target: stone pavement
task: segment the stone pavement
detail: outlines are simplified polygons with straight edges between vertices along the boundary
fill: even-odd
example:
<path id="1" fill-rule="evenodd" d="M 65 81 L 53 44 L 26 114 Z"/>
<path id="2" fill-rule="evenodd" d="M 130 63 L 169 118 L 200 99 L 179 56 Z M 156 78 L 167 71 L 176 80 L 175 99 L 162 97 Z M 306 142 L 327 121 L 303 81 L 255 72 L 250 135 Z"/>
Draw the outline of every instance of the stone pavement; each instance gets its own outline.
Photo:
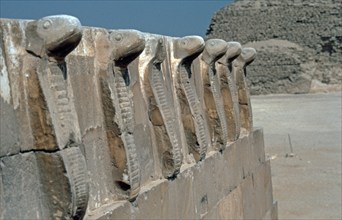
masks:
<path id="1" fill-rule="evenodd" d="M 279 95 L 257 96 L 252 97 L 252 103 L 254 118 L 254 127 L 264 127 L 266 155 L 271 159 L 272 176 L 274 196 L 274 200 L 278 200 L 278 209 L 279 219 L 342 219 L 341 202 L 341 122 L 341 105 L 341 92 L 335 92 L 333 93 L 310 94 L 304 95 Z"/>

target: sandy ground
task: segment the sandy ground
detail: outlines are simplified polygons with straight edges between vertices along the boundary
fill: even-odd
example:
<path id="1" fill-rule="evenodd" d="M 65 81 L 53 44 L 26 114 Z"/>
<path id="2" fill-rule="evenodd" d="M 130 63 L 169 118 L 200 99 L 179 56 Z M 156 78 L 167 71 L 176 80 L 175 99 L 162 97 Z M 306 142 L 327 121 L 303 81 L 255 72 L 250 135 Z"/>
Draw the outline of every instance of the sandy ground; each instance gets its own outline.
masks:
<path id="1" fill-rule="evenodd" d="M 334 92 L 332 93 L 311 94 L 303 95 L 279 95 L 257 96 L 252 96 L 252 102 L 254 122 L 254 127 L 264 127 L 266 154 L 271 159 L 274 200 L 278 200 L 279 219 L 342 219 L 341 202 L 341 151 L 342 139 L 341 135 L 342 123 L 342 113 L 341 92 Z"/>

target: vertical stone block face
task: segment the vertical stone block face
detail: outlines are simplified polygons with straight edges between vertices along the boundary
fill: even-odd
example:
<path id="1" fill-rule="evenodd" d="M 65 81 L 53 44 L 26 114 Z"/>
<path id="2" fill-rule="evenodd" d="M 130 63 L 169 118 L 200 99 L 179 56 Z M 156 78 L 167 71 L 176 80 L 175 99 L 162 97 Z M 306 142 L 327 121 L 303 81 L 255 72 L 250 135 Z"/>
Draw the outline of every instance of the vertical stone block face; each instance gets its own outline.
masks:
<path id="1" fill-rule="evenodd" d="M 270 162 L 268 161 L 262 165 L 255 171 L 254 175 L 249 176 L 244 182 L 242 186 L 243 196 L 242 194 L 243 199 L 244 219 L 261 219 L 265 215 L 268 210 L 272 210 L 273 206 L 272 201 L 273 201 L 272 194 L 272 190 L 270 174 L 268 171 L 270 171 Z"/>
<path id="2" fill-rule="evenodd" d="M 109 30 L 98 28 L 82 27 L 78 19 L 71 16 L 47 16 L 36 21 L 0 20 L 1 40 L 0 74 L 1 90 L 0 203 L 0 218 L 71 219 L 125 218 L 130 219 L 153 218 L 186 218 L 193 219 L 263 217 L 276 212 L 271 210 L 273 202 L 269 166 L 265 160 L 262 130 L 253 130 L 252 119 L 245 69 L 255 56 L 255 49 L 241 48 L 239 43 L 213 39 L 206 42 L 199 36 L 189 36 L 178 38 L 145 33 L 134 30 Z M 257 204 L 260 199 L 264 204 Z"/>
<path id="3" fill-rule="evenodd" d="M 17 218 L 20 219 L 30 218 L 35 219 L 58 218 L 77 216 L 79 212 L 84 212 L 82 208 L 88 199 L 88 194 L 83 192 L 88 188 L 78 179 L 83 179 L 83 176 L 73 177 L 82 167 L 75 166 L 82 158 L 77 157 L 78 154 L 70 152 L 76 149 L 71 148 L 63 150 L 59 153 L 27 153 L 1 158 L 2 194 L 2 198 L 4 202 L 2 218 L 7 219 Z M 71 157 L 75 161 L 65 161 Z"/>
<path id="4" fill-rule="evenodd" d="M 78 125 L 78 120 L 73 101 L 73 92 L 68 80 L 68 73 L 65 58 L 78 44 L 82 36 L 81 25 L 77 18 L 69 16 L 49 16 L 36 21 L 23 22 L 19 21 L 4 23 L 1 27 L 2 32 L 6 32 L 6 37 L 2 38 L 2 44 L 7 51 L 6 55 L 8 60 L 2 68 L 2 73 L 10 70 L 9 74 L 1 74 L 1 82 L 9 75 L 14 78 L 8 84 L 15 86 L 10 91 L 17 100 L 8 100 L 5 93 L 1 93 L 1 100 L 11 104 L 16 116 L 17 126 L 24 130 L 16 132 L 20 137 L 20 148 L 14 148 L 19 145 L 14 144 L 13 152 L 10 147 L 1 146 L 2 174 L 3 184 L 3 194 L 12 193 L 5 201 L 18 198 L 20 201 L 13 200 L 14 204 L 18 203 L 18 207 L 22 207 L 22 213 L 18 212 L 19 218 L 26 218 L 25 210 L 33 211 L 32 218 L 79 218 L 83 216 L 87 207 L 88 197 L 88 184 L 86 180 L 86 166 L 85 159 L 82 153 L 83 147 L 81 140 L 81 136 Z M 30 187 L 39 197 L 31 202 L 29 194 L 26 202 L 20 205 L 22 194 L 26 194 Z M 5 218 L 12 216 L 16 205 L 11 204 L 14 208 L 4 208 Z M 21 42 L 9 36 L 22 36 Z M 10 113 L 2 112 L 7 114 L 6 119 L 11 117 Z M 14 188 L 8 188 L 13 181 Z M 15 138 L 9 137 L 12 143 Z M 12 24 L 16 29 L 9 28 Z M 23 126 L 18 122 L 23 120 Z M 15 185 L 23 179 L 20 185 Z M 26 166 L 28 170 L 21 170 Z M 14 54 L 17 58 L 11 58 Z M 16 94 L 20 89 L 21 93 Z M 15 77 L 17 73 L 20 77 Z"/>
<path id="5" fill-rule="evenodd" d="M 10 158 L 1 158 L 2 191 L 1 190 L 2 208 L 1 217 L 4 219 L 15 218 L 19 219 L 24 217 L 35 219 L 41 217 L 47 217 L 44 212 L 46 207 L 41 207 L 44 205 L 40 202 L 39 193 L 41 190 L 39 181 L 39 173 L 35 157 L 32 152 L 31 154 L 21 155 L 17 155 Z"/>
<path id="6" fill-rule="evenodd" d="M 5 155 L 18 153 L 20 150 L 20 128 L 16 114 L 12 106 L 7 103 L 2 99 L 0 99 L 1 110 L 0 113 L 0 118 L 1 122 L 0 127 L 1 132 L 0 136 L 1 142 L 0 155 L 3 156 Z"/>
<path id="7" fill-rule="evenodd" d="M 173 40 L 173 58 L 175 65 L 172 74 L 173 78 L 175 79 L 174 84 L 180 108 L 181 117 L 183 125 L 185 137 L 186 137 L 187 151 L 192 154 L 197 161 L 198 161 L 204 158 L 206 153 L 209 142 L 209 139 L 207 134 L 208 130 L 207 122 L 204 118 L 204 113 L 201 108 L 198 95 L 194 86 L 194 77 L 195 77 L 190 68 L 193 61 L 204 49 L 204 41 L 200 37 L 194 36 L 190 36 Z"/>
<path id="8" fill-rule="evenodd" d="M 224 107 L 225 118 L 227 119 L 227 137 L 229 142 L 235 141 L 239 138 L 240 134 L 240 127 L 241 125 L 239 119 L 239 115 L 238 96 L 234 78 L 231 71 L 230 72 L 232 62 L 235 58 L 241 54 L 241 45 L 237 42 L 227 42 L 227 49 L 225 53 L 215 64 L 215 68 L 220 79 L 221 91 Z"/>
<path id="9" fill-rule="evenodd" d="M 242 145 L 250 146 L 252 141 L 242 141 L 229 145 L 222 154 L 219 152 L 212 152 L 202 161 L 183 168 L 175 179 L 171 181 L 165 179 L 152 182 L 148 185 L 143 186 L 139 195 L 134 204 L 127 202 L 116 202 L 105 208 L 99 209 L 85 217 L 88 219 L 111 219 L 116 218 L 139 219 L 183 218 L 198 219 L 258 219 L 267 218 L 276 219 L 276 209 L 277 205 L 273 203 L 271 179 L 270 166 L 270 162 L 266 161 L 256 164 L 249 173 L 243 176 L 241 167 L 247 161 L 241 161 L 238 155 L 245 155 L 248 148 L 244 148 Z M 253 130 L 253 136 L 246 136 L 241 139 L 246 140 L 254 137 L 261 138 L 263 135 L 261 130 Z M 232 161 L 235 157 L 237 161 Z M 265 146 L 257 146 L 262 148 Z"/>
<path id="10" fill-rule="evenodd" d="M 67 67 L 70 73 L 69 77 L 73 90 L 76 110 L 79 121 L 80 131 L 83 137 L 84 153 L 87 160 L 89 187 L 89 195 L 92 199 L 88 202 L 88 209 L 92 210 L 99 207 L 114 198 L 113 169 L 110 154 L 110 150 L 106 136 L 106 128 L 104 122 L 104 116 L 101 100 L 100 85 L 99 76 L 107 71 L 106 63 L 108 63 L 109 57 L 108 43 L 108 32 L 104 29 L 93 29 L 83 28 L 83 36 L 78 47 L 74 49 L 77 54 L 73 53 L 67 57 Z M 101 56 L 95 56 L 100 48 L 102 51 Z"/>
<path id="11" fill-rule="evenodd" d="M 200 76 L 202 84 L 198 85 L 199 89 L 204 101 L 203 105 L 207 106 L 205 118 L 210 123 L 207 129 L 211 135 L 209 137 L 213 143 L 213 148 L 217 150 L 222 150 L 226 145 L 228 141 L 228 131 L 226 118 L 224 112 L 223 100 L 221 96 L 220 87 L 219 76 L 215 68 L 215 61 L 222 57 L 227 50 L 227 43 L 220 39 L 212 39 L 207 41 L 205 45 L 204 50 L 199 59 L 199 64 L 200 68 L 195 68 L 195 74 Z"/>
<path id="12" fill-rule="evenodd" d="M 0 51 L 1 51 L 0 62 L 1 76 L 0 74 L 1 108 L 1 143 L 0 156 L 18 153 L 20 150 L 25 148 L 31 144 L 33 140 L 29 134 L 29 122 L 28 117 L 22 117 L 21 126 L 18 126 L 18 122 L 11 125 L 11 121 L 15 122 L 19 116 L 25 116 L 26 112 L 24 108 L 19 108 L 20 104 L 25 102 L 24 92 L 22 80 L 24 78 L 21 70 L 23 65 L 23 60 L 21 54 L 23 54 L 25 50 L 23 46 L 25 43 L 25 38 L 24 25 L 28 22 L 22 21 L 20 22 L 12 20 L 4 20 L 0 19 L 0 32 L 2 37 Z"/>
<path id="13" fill-rule="evenodd" d="M 233 61 L 232 66 L 232 73 L 236 83 L 238 95 L 238 99 L 240 112 L 239 113 L 240 117 L 241 129 L 241 133 L 250 133 L 253 127 L 252 110 L 250 101 L 250 97 L 249 90 L 247 84 L 246 78 L 247 74 L 246 70 L 246 66 L 253 62 L 256 56 L 256 51 L 252 48 L 243 48 L 240 55 Z"/>
<path id="14" fill-rule="evenodd" d="M 138 163 L 135 140 L 134 139 L 134 124 L 132 94 L 130 87 L 131 81 L 127 66 L 132 61 L 142 52 L 145 46 L 145 41 L 140 32 L 131 30 L 119 30 L 113 31 L 109 34 L 110 47 L 111 51 L 110 56 L 110 60 L 108 66 L 108 73 L 100 79 L 102 84 L 102 103 L 106 104 L 105 115 L 107 135 L 111 145 L 111 155 L 113 159 L 116 173 L 114 174 L 115 184 L 117 184 L 117 195 L 124 197 L 128 196 L 129 199 L 134 199 L 139 192 L 140 184 L 140 166 Z M 121 153 L 116 153 L 116 151 Z"/>

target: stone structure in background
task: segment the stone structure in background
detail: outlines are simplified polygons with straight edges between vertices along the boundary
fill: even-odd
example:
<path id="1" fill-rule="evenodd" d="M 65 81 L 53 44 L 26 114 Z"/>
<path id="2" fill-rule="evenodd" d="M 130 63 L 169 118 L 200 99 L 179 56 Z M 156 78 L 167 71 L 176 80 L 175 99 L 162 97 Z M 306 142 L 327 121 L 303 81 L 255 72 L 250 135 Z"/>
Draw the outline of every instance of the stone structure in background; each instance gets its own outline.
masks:
<path id="1" fill-rule="evenodd" d="M 89 219 L 110 218 L 131 219 L 154 218 L 188 218 L 192 219 L 211 218 L 231 219 L 242 218 L 277 218 L 277 204 L 273 203 L 270 164 L 265 158 L 262 129 L 253 129 L 252 115 L 246 78 L 246 67 L 255 59 L 256 51 L 251 48 L 241 48 L 240 43 L 214 39 L 206 41 L 197 36 L 177 38 L 145 33 L 133 30 L 109 30 L 98 28 L 82 27 L 77 18 L 64 15 L 45 17 L 36 21 L 0 19 L 0 32 L 1 133 L 0 160 L 0 219 Z"/>
<path id="2" fill-rule="evenodd" d="M 321 87 L 325 90 L 341 89 L 342 73 L 342 2 L 331 0 L 292 0 L 288 1 L 270 0 L 253 1 L 249 0 L 238 0 L 216 12 L 213 17 L 207 33 L 207 38 L 221 38 L 228 41 L 235 40 L 240 42 L 246 47 L 253 47 L 257 49 L 258 56 L 253 65 L 248 70 L 252 72 L 249 76 L 251 92 L 253 94 L 286 93 L 303 93 L 314 92 Z"/>

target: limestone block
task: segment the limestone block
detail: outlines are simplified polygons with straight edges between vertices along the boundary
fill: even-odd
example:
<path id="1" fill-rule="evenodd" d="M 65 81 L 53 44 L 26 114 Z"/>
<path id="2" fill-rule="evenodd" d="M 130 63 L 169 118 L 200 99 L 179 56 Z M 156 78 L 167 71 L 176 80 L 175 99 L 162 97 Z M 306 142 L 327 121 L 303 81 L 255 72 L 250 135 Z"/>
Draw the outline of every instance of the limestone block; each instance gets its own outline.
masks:
<path id="1" fill-rule="evenodd" d="M 278 220 L 278 205 L 276 200 L 273 204 L 271 209 L 267 211 L 268 212 L 264 215 L 263 220 Z"/>
<path id="2" fill-rule="evenodd" d="M 96 28 L 83 28 L 83 36 L 77 48 L 67 58 L 67 67 L 70 73 L 69 77 L 75 99 L 74 100 L 81 133 L 83 138 L 85 156 L 87 160 L 90 196 L 94 199 L 89 201 L 88 208 L 92 210 L 101 206 L 107 203 L 115 197 L 114 190 L 113 164 L 107 137 L 106 124 L 104 112 L 106 110 L 101 101 L 100 76 L 106 73 L 109 60 L 109 50 L 107 48 L 109 43 L 107 30 Z M 102 56 L 94 56 L 99 53 L 98 49 L 102 49 Z"/>
<path id="3" fill-rule="evenodd" d="M 256 56 L 256 50 L 252 48 L 243 48 L 240 55 L 233 61 L 232 66 L 232 72 L 236 85 L 238 94 L 239 110 L 241 129 L 241 134 L 246 133 L 251 133 L 253 126 L 252 109 L 250 101 L 250 97 L 249 90 L 246 79 L 247 75 L 246 68 L 249 64 L 253 62 Z"/>
<path id="4" fill-rule="evenodd" d="M 192 153 L 196 161 L 202 160 L 205 156 L 208 145 L 208 136 L 207 134 L 208 130 L 203 110 L 200 105 L 199 98 L 196 91 L 194 83 L 194 75 L 191 71 L 191 65 L 193 61 L 204 49 L 204 40 L 197 36 L 189 36 L 181 38 L 177 38 L 172 41 L 171 47 L 173 51 L 171 58 L 174 67 L 171 69 L 171 73 L 174 80 L 173 85 L 176 91 L 178 104 L 180 107 L 180 114 L 185 136 L 187 149 L 184 151 Z"/>
<path id="5" fill-rule="evenodd" d="M 0 173 L 1 171 L 0 180 L 0 218 L 3 219 L 4 219 L 5 209 L 4 210 L 5 206 L 4 193 L 2 175 L 2 169 L 0 165 Z"/>
<path id="6" fill-rule="evenodd" d="M 149 73 L 148 60 L 144 57 L 153 41 L 145 35 L 145 48 L 141 55 L 128 66 L 129 71 L 131 74 L 131 88 L 133 96 L 132 98 L 134 103 L 133 107 L 134 115 L 135 126 L 134 131 L 134 137 L 136 141 L 137 151 L 140 167 L 141 165 L 141 184 L 158 179 L 161 175 L 161 171 L 160 160 L 159 161 L 153 130 L 153 126 L 150 120 L 149 107 L 147 99 L 145 95 L 145 91 L 147 90 L 151 92 L 151 87 L 145 82 L 149 83 L 148 78 L 145 78 L 145 74 Z M 154 96 L 150 96 L 152 100 Z M 153 56 L 151 53 L 151 57 Z"/>
<path id="7" fill-rule="evenodd" d="M 165 59 L 167 43 L 162 36 L 149 34 L 145 34 L 146 44 L 145 49 L 136 61 L 129 66 L 130 71 L 135 73 L 137 77 L 135 83 L 133 91 L 134 96 L 136 124 L 136 132 L 140 132 L 139 139 L 140 147 L 138 147 L 140 155 L 145 155 L 146 158 L 141 158 L 142 166 L 146 167 L 145 179 L 151 177 L 155 179 L 162 175 L 165 177 L 173 176 L 179 168 L 179 161 L 173 166 L 168 161 L 173 161 L 174 159 L 169 157 L 172 153 L 179 151 L 181 146 L 176 128 L 175 114 L 172 110 L 171 95 L 165 88 L 165 83 L 164 79 L 165 73 L 161 68 L 161 64 Z M 156 160 L 148 160 L 148 157 Z M 142 145 L 145 141 L 147 145 Z M 146 136 L 147 131 L 150 135 Z"/>
<path id="8" fill-rule="evenodd" d="M 36 219 L 40 217 L 46 218 L 50 216 L 50 213 L 44 213 L 48 210 L 44 202 L 41 201 L 39 196 L 41 189 L 39 179 L 39 170 L 34 153 L 23 155 L 19 155 L 8 157 L 1 157 L 1 167 L 2 185 L 1 200 L 2 208 L 1 217 L 4 219 L 14 218 L 18 219 L 29 218 Z"/>
<path id="9" fill-rule="evenodd" d="M 134 219 L 131 212 L 131 203 L 124 201 L 117 201 L 109 205 L 104 206 L 96 210 L 96 212 L 88 212 L 88 215 L 84 218 L 85 220 L 98 219 L 108 219 L 106 220 L 115 219 Z"/>
<path id="10" fill-rule="evenodd" d="M 98 156 L 106 158 L 103 165 L 108 167 L 108 161 L 112 163 L 113 180 L 112 184 L 116 184 L 115 190 L 117 197 L 135 198 L 139 190 L 140 184 L 140 173 L 136 151 L 136 147 L 134 139 L 134 123 L 132 103 L 131 98 L 132 94 L 130 88 L 130 75 L 127 68 L 128 64 L 140 54 L 144 50 L 145 41 L 139 31 L 129 30 L 119 30 L 108 32 L 99 29 L 96 33 L 90 31 L 87 41 L 82 44 L 83 51 L 75 51 L 75 55 L 81 55 L 84 50 L 92 51 L 96 54 L 101 47 L 105 53 L 96 59 L 95 67 L 91 68 L 96 70 L 95 75 L 91 74 L 89 83 L 94 82 L 97 90 L 94 94 L 100 94 L 94 100 L 101 100 L 97 106 L 102 106 L 104 127 L 109 145 L 102 155 Z M 100 48 L 95 49 L 88 40 L 97 39 L 95 45 L 99 45 Z M 90 68 L 94 64 L 90 63 Z M 97 127 L 97 123 L 93 126 Z"/>
<path id="11" fill-rule="evenodd" d="M 215 62 L 215 69 L 220 79 L 221 93 L 223 101 L 225 117 L 227 121 L 227 138 L 229 142 L 235 141 L 239 138 L 240 132 L 240 121 L 238 101 L 238 96 L 234 78 L 231 71 L 230 72 L 232 62 L 236 57 L 240 55 L 241 51 L 241 45 L 237 42 L 227 42 L 227 50 L 224 55 L 220 59 Z"/>
<path id="12" fill-rule="evenodd" d="M 168 216 L 171 218 L 169 213 L 173 210 L 169 210 L 171 205 L 168 203 L 170 199 L 170 195 L 168 189 L 169 185 L 168 181 L 164 180 L 158 180 L 154 182 L 159 184 L 158 185 L 154 184 L 155 183 L 150 184 L 144 188 L 142 188 L 142 192 L 137 199 L 137 209 L 135 209 L 135 215 L 134 213 L 136 219 L 148 219 L 152 218 L 155 219 L 159 219 L 164 216 Z M 149 210 L 149 212 L 145 212 L 144 210 Z M 152 202 L 146 202 L 150 200 Z M 176 204 L 171 204 L 174 205 Z"/>
<path id="13" fill-rule="evenodd" d="M 25 49 L 30 55 L 38 58 L 37 63 L 37 67 L 33 72 L 33 78 L 37 76 L 38 82 L 38 97 L 38 101 L 42 103 L 37 103 L 38 113 L 45 111 L 39 108 L 45 107 L 48 111 L 49 115 L 44 117 L 44 112 L 38 116 L 37 123 L 40 122 L 42 129 L 36 133 L 48 132 L 53 136 L 53 132 L 56 136 L 49 138 L 56 141 L 59 149 L 67 148 L 71 142 L 81 143 L 81 136 L 79 128 L 77 115 L 73 101 L 73 92 L 68 80 L 69 71 L 65 62 L 65 58 L 78 44 L 82 37 L 82 31 L 80 22 L 77 18 L 65 15 L 63 16 L 48 16 L 35 21 L 28 22 L 25 30 L 26 42 Z M 55 150 L 55 146 L 51 143 L 47 150 Z M 51 131 L 45 131 L 45 127 L 51 127 Z M 49 116 L 52 118 L 50 123 Z M 36 132 L 37 128 L 32 130 Z"/>
<path id="14" fill-rule="evenodd" d="M 7 219 L 16 218 L 20 219 L 27 218 L 38 219 L 55 218 L 60 219 L 68 216 L 70 217 L 75 216 L 82 217 L 84 213 L 86 206 L 83 205 L 88 201 L 87 188 L 87 184 L 85 181 L 85 175 L 84 171 L 78 172 L 83 168 L 76 165 L 79 163 L 80 158 L 74 158 L 69 149 L 67 149 L 61 153 L 27 153 L 1 158 L 1 174 L 3 183 L 2 188 L 3 195 L 1 199 L 4 204 L 2 218 Z M 78 179 L 73 178 L 74 173 L 79 173 Z M 69 159 L 76 159 L 79 161 L 65 161 Z M 72 166 L 70 163 L 74 163 Z M 66 167 L 64 164 L 68 164 Z"/>
<path id="15" fill-rule="evenodd" d="M 199 91 L 203 98 L 203 102 L 202 106 L 206 106 L 206 111 L 205 118 L 208 124 L 207 126 L 207 134 L 209 132 L 210 136 L 205 139 L 212 139 L 209 142 L 211 147 L 216 150 L 220 150 L 224 149 L 228 140 L 227 136 L 228 132 L 227 123 L 224 113 L 224 109 L 223 102 L 220 91 L 220 87 L 219 76 L 215 70 L 215 63 L 219 58 L 223 56 L 227 49 L 227 43 L 220 39 L 211 39 L 206 42 L 203 52 L 198 59 L 197 68 L 194 68 L 194 75 L 202 80 L 195 80 L 202 83 L 195 85 L 200 88 Z"/>
<path id="16" fill-rule="evenodd" d="M 238 141 L 228 146 L 222 155 L 218 152 L 211 152 L 202 162 L 191 164 L 183 168 L 174 180 L 167 180 L 165 179 L 153 181 L 146 185 L 142 186 L 140 193 L 134 203 L 127 202 L 121 203 L 115 202 L 105 208 L 100 208 L 89 214 L 87 218 L 95 219 L 104 218 L 115 218 L 140 219 L 151 218 L 155 219 L 166 218 L 173 218 L 210 219 L 214 218 L 221 219 L 247 219 L 245 218 L 257 219 L 266 216 L 267 212 L 272 209 L 273 200 L 272 195 L 270 165 L 269 161 L 254 167 L 244 178 L 242 174 L 242 167 L 247 160 L 242 160 L 241 157 L 245 155 L 245 151 L 250 149 L 241 145 L 250 145 L 254 141 L 249 141 L 249 137 L 245 136 L 246 141 Z M 250 137 L 262 136 L 262 132 L 254 131 L 254 135 Z"/>
<path id="17" fill-rule="evenodd" d="M 241 185 L 242 189 L 243 203 L 243 215 L 244 219 L 261 219 L 267 212 L 267 211 L 272 209 L 273 205 L 272 189 L 271 182 L 270 161 L 267 161 L 259 166 L 252 175 L 245 179 Z"/>
<path id="18" fill-rule="evenodd" d="M 252 150 L 250 151 L 253 153 L 251 153 L 253 157 L 252 160 L 255 163 L 251 166 L 253 167 L 256 167 L 257 165 L 265 162 L 266 160 L 265 155 L 265 151 L 263 133 L 263 129 L 261 128 L 254 128 L 253 136 L 251 146 Z"/>
<path id="19" fill-rule="evenodd" d="M 108 143 L 106 138 L 104 129 L 100 127 L 95 128 L 91 128 L 87 130 L 83 137 L 87 167 L 87 177 L 89 181 L 89 197 L 93 199 L 89 200 L 88 207 L 89 211 L 93 210 L 102 206 L 110 202 L 116 197 L 114 189 L 115 186 L 113 174 L 113 167 L 109 152 Z"/>
<path id="20" fill-rule="evenodd" d="M 278 203 L 276 200 L 273 204 L 272 210 L 271 217 L 272 220 L 278 220 Z"/>
<path id="21" fill-rule="evenodd" d="M 108 30 L 101 28 L 82 27 L 78 19 L 71 16 L 47 16 L 35 21 L 24 21 L 0 20 L 1 40 L 1 93 L 1 133 L 0 160 L 0 218 L 32 218 L 36 219 L 57 218 L 89 219 L 112 218 L 140 219 L 185 218 L 193 219 L 208 218 L 236 218 L 253 216 L 264 217 L 273 204 L 270 170 L 266 167 L 262 131 L 252 129 L 252 119 L 245 68 L 254 59 L 255 49 L 242 49 L 239 43 L 213 39 L 206 42 L 199 36 L 189 36 L 178 38 L 144 33 L 134 30 Z M 240 133 L 240 123 L 246 132 Z"/>
<path id="22" fill-rule="evenodd" d="M 224 170 L 225 168 L 225 173 L 227 176 L 226 183 L 229 190 L 230 191 L 234 190 L 240 183 L 242 180 L 244 176 L 243 170 L 242 168 L 244 164 L 242 163 L 246 161 L 241 159 L 245 156 L 244 150 L 247 149 L 247 146 L 242 147 L 242 142 L 238 140 L 238 141 L 230 145 L 226 148 L 224 156 L 224 160 L 226 161 Z"/>
<path id="23" fill-rule="evenodd" d="M 169 203 L 174 206 L 177 211 L 169 210 L 169 218 L 183 218 L 192 219 L 197 218 L 198 214 L 206 211 L 207 207 L 207 202 L 205 197 L 201 199 L 201 207 L 196 206 L 196 200 L 198 192 L 194 190 L 194 181 L 193 170 L 187 169 L 179 174 L 179 181 L 173 181 L 169 182 L 168 189 L 169 187 Z M 175 194 L 178 197 L 174 197 Z M 178 180 L 178 176 L 177 179 Z"/>
<path id="24" fill-rule="evenodd" d="M 219 219 L 243 219 L 242 200 L 242 194 L 241 187 L 239 186 L 231 192 L 228 196 L 222 199 L 218 205 L 218 213 Z"/>
<path id="25" fill-rule="evenodd" d="M 255 131 L 248 136 L 243 135 L 240 139 L 239 139 L 235 142 L 239 142 L 242 149 L 240 149 L 241 154 L 240 159 L 241 161 L 242 175 L 244 178 L 254 173 L 257 168 L 262 164 L 265 162 L 265 154 L 264 149 L 263 134 L 262 129 L 259 128 L 252 131 Z"/>
<path id="26" fill-rule="evenodd" d="M 84 157 L 81 151 L 83 149 L 76 112 L 72 101 L 73 97 L 72 89 L 67 78 L 68 73 L 64 59 L 78 44 L 82 36 L 81 25 L 76 17 L 66 16 L 50 16 L 34 21 L 18 21 L 1 23 L 1 31 L 6 33 L 6 38 L 2 38 L 8 60 L 2 70 L 9 70 L 12 78 L 11 84 L 13 87 L 10 91 L 16 99 L 9 103 L 16 113 L 13 121 L 7 124 L 19 125 L 15 121 L 24 121 L 18 132 L 21 143 L 20 150 L 24 154 L 19 154 L 18 150 L 12 151 L 13 155 L 1 155 L 2 165 L 1 174 L 5 183 L 2 188 L 4 193 L 4 201 L 14 199 L 10 207 L 4 207 L 4 218 L 16 215 L 20 218 L 26 218 L 25 212 L 29 213 L 30 218 L 61 218 L 66 217 L 81 218 L 84 214 L 87 207 L 88 197 L 88 184 L 86 180 L 86 166 Z M 7 150 L 1 143 L 1 148 L 6 151 L 15 149 L 15 146 L 10 146 Z M 15 40 L 10 36 L 21 37 L 21 41 Z M 16 203 L 21 211 L 15 214 Z M 26 199 L 21 200 L 22 194 L 29 195 Z M 11 118 L 10 114 L 5 111 L 7 120 Z M 1 74 L 3 80 L 9 74 Z M 41 196 L 36 198 L 31 192 Z M 11 195 L 11 191 L 15 191 L 16 195 Z M 1 93 L 2 98 L 8 97 Z M 30 195 L 33 200 L 30 204 Z M 14 30 L 8 27 L 16 27 Z M 21 181 L 24 177 L 27 181 Z M 4 104 L 4 109 L 8 108 Z M 30 192 L 25 192 L 32 188 Z M 6 198 L 6 194 L 10 196 Z"/>
<path id="27" fill-rule="evenodd" d="M 202 219 L 243 219 L 242 200 L 242 195 L 241 186 L 239 185 L 228 194 L 219 201 Z"/>
<path id="28" fill-rule="evenodd" d="M 178 181 L 156 181 L 157 186 L 153 184 L 149 191 L 146 191 L 140 195 L 137 199 L 137 204 L 136 209 L 134 206 L 134 213 L 135 219 L 164 219 L 162 218 L 170 219 L 174 219 L 185 218 L 194 219 L 196 215 L 196 209 L 194 205 L 194 192 L 192 191 L 193 181 L 191 177 L 191 170 L 188 170 L 176 176 Z"/>
<path id="29" fill-rule="evenodd" d="M 241 148 L 240 150 L 240 154 L 241 166 L 242 177 L 245 178 L 250 175 L 253 174 L 255 167 L 252 167 L 253 163 L 253 154 L 252 150 L 253 148 L 251 145 L 251 140 L 249 137 L 251 136 L 245 136 L 245 138 L 243 138 L 239 139 Z"/>
<path id="30" fill-rule="evenodd" d="M 19 108 L 20 104 L 25 103 L 24 90 L 22 84 L 23 75 L 21 70 L 23 65 L 23 59 L 21 55 L 23 54 L 25 50 L 22 46 L 25 42 L 25 35 L 24 28 L 27 21 L 20 21 L 4 19 L 0 19 L 0 35 L 3 36 L 0 40 L 0 71 L 1 69 L 0 80 L 1 85 L 0 88 L 1 121 L 1 137 L 0 156 L 18 153 L 20 150 L 32 145 L 33 140 L 31 135 L 29 121 L 25 115 L 27 114 L 25 108 Z M 22 118 L 19 126 L 18 117 Z M 7 133 L 13 130 L 13 133 L 9 134 Z"/>
<path id="31" fill-rule="evenodd" d="M 251 178 L 246 178 L 241 185 L 242 191 L 243 205 L 242 203 L 243 211 L 243 218 L 246 219 L 256 219 L 258 218 L 256 214 L 257 213 L 256 204 L 256 197 L 255 192 L 253 188 L 254 181 L 253 178 L 249 177 Z"/>
<path id="32" fill-rule="evenodd" d="M 209 211 L 223 198 L 221 197 L 227 195 L 237 187 L 239 186 L 243 179 L 247 177 L 249 173 L 247 172 L 243 173 L 247 166 L 249 168 L 249 161 L 247 156 L 246 158 L 247 153 L 250 149 L 250 142 L 248 141 L 248 137 L 244 136 L 243 140 L 240 139 L 236 142 L 227 146 L 226 150 L 224 150 L 222 154 L 217 152 L 212 152 L 206 159 L 206 163 L 196 165 L 193 170 L 194 180 L 198 180 L 193 182 L 193 189 L 196 193 L 194 198 L 197 203 L 197 207 L 200 206 L 201 197 L 206 197 L 208 202 L 207 206 Z M 215 180 L 219 175 L 220 181 Z M 208 175 L 203 176 L 203 172 Z"/>
<path id="33" fill-rule="evenodd" d="M 0 107 L 1 105 L 0 118 L 1 122 L 0 127 L 1 132 L 0 137 L 1 143 L 0 152 L 0 156 L 11 155 L 19 152 L 20 150 L 20 128 L 18 120 L 16 116 L 16 113 L 12 106 L 7 103 L 1 98 L 0 99 Z"/>

